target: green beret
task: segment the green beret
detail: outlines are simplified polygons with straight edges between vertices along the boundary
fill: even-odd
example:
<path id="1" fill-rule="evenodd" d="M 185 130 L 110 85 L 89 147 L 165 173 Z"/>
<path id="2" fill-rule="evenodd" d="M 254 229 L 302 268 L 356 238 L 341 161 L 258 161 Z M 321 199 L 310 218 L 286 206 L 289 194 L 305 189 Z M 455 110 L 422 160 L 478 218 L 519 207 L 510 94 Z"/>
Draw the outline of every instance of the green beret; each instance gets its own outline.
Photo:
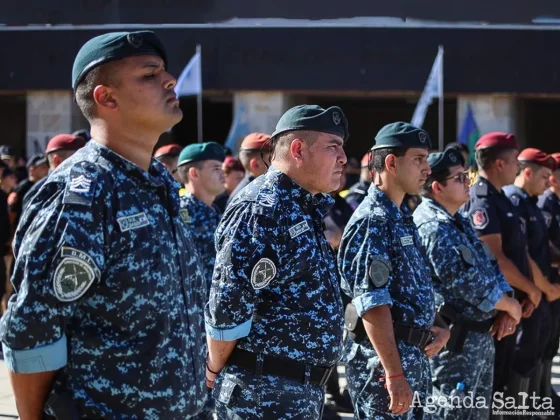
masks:
<path id="1" fill-rule="evenodd" d="M 278 122 L 275 130 L 271 137 L 273 138 L 282 133 L 299 130 L 303 130 L 327 133 L 339 136 L 345 141 L 349 137 L 347 120 L 341 109 L 336 106 L 331 107 L 326 110 L 317 105 L 300 105 L 290 109 L 284 113 Z"/>
<path id="2" fill-rule="evenodd" d="M 130 56 L 141 55 L 156 55 L 162 58 L 167 68 L 167 57 L 165 49 L 162 43 L 152 31 L 139 31 L 137 32 L 114 32 L 94 37 L 84 44 L 78 53 L 74 61 L 72 73 L 72 88 L 75 90 L 78 84 L 82 81 L 86 74 L 94 68 L 111 61 L 119 60 Z"/>
<path id="3" fill-rule="evenodd" d="M 225 160 L 225 152 L 222 146 L 215 142 L 208 142 L 204 143 L 197 143 L 186 146 L 179 155 L 178 160 L 178 166 L 198 161 L 211 160 L 216 160 L 222 162 Z"/>
<path id="4" fill-rule="evenodd" d="M 442 152 L 432 153 L 428 156 L 427 160 L 429 164 L 433 174 L 439 173 L 451 167 L 459 165 L 463 167 L 465 163 L 462 154 L 458 151 L 454 149 L 450 148 Z"/>
<path id="5" fill-rule="evenodd" d="M 396 122 L 384 126 L 377 134 L 375 138 L 375 144 L 372 148 L 372 150 L 387 148 L 422 148 L 431 149 L 431 144 L 430 137 L 426 131 L 405 122 Z"/>

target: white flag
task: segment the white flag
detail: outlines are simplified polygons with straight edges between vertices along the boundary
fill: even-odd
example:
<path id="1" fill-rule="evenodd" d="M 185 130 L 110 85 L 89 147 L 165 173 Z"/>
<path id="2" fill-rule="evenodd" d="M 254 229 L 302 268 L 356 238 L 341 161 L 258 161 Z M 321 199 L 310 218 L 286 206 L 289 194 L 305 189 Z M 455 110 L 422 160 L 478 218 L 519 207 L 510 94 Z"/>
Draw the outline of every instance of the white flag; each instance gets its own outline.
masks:
<path id="1" fill-rule="evenodd" d="M 202 92 L 201 65 L 201 55 L 199 50 L 191 59 L 184 69 L 179 77 L 175 88 L 175 92 L 179 98 L 181 96 L 197 95 Z"/>
<path id="2" fill-rule="evenodd" d="M 435 59 L 428 79 L 423 92 L 420 98 L 411 121 L 411 124 L 417 127 L 422 127 L 426 114 L 428 106 L 431 104 L 434 98 L 439 98 L 439 100 L 443 100 L 443 85 L 442 81 L 443 77 L 443 49 L 441 46 Z"/>

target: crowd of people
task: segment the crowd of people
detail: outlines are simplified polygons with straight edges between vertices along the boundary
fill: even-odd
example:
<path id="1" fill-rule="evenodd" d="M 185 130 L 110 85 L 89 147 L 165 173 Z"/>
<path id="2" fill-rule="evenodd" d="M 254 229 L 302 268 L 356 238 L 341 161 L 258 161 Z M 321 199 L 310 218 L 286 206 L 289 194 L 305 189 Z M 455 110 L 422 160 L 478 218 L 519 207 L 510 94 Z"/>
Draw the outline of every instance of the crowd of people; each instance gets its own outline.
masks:
<path id="1" fill-rule="evenodd" d="M 153 32 L 113 32 L 92 38 L 79 51 L 71 74 L 76 102 L 91 125 L 88 133 L 60 134 L 50 140 L 44 154 L 29 158 L 24 172 L 7 146 L 2 149 L 1 179 L 4 256 L 15 256 L 4 269 L 13 285 L 0 325 L 3 352 L 21 419 L 134 418 L 159 419 L 304 419 L 337 418 L 336 410 L 352 411 L 357 419 L 404 418 L 488 419 L 511 415 L 529 418 L 560 412 L 560 405 L 551 385 L 551 366 L 560 341 L 560 285 L 557 280 L 560 260 L 560 155 L 529 148 L 520 151 L 513 134 L 495 132 L 482 135 L 471 152 L 459 143 L 434 153 L 429 133 L 406 122 L 389 123 L 379 130 L 359 165 L 349 162 L 343 149 L 350 136 L 349 123 L 339 106 L 297 105 L 284 113 L 272 134 L 252 133 L 244 138 L 235 157 L 216 142 L 155 147 L 160 136 L 183 117 L 173 89 L 177 80 L 166 71 L 166 50 Z M 346 366 L 347 394 L 340 391 L 336 367 Z M 461 403 L 467 394 L 478 403 L 469 407 Z"/>

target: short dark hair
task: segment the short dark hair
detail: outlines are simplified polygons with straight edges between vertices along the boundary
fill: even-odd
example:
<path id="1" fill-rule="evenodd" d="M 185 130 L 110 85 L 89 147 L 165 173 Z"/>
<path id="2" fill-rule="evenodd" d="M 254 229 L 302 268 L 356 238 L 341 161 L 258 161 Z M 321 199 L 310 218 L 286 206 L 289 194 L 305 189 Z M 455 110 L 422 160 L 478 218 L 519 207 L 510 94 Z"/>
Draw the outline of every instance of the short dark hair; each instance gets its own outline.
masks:
<path id="1" fill-rule="evenodd" d="M 432 191 L 431 184 L 435 181 L 445 186 L 447 185 L 448 179 L 447 179 L 450 175 L 450 171 L 448 167 L 434 174 L 432 172 L 428 177 L 424 185 L 423 184 L 421 195 L 431 197 L 432 195 Z"/>
<path id="2" fill-rule="evenodd" d="M 74 92 L 74 96 L 77 104 L 86 119 L 90 122 L 97 116 L 95 101 L 93 97 L 93 92 L 96 86 L 100 85 L 111 86 L 118 86 L 120 82 L 115 75 L 115 70 L 117 66 L 113 61 L 94 68 L 86 74 L 82 81 L 77 86 Z"/>
<path id="3" fill-rule="evenodd" d="M 369 169 L 377 173 L 382 173 L 385 169 L 385 160 L 388 155 L 394 155 L 397 157 L 402 157 L 407 153 L 408 148 L 381 148 L 383 149 L 372 150 L 372 158 L 369 165 Z"/>
<path id="4" fill-rule="evenodd" d="M 527 161 L 520 161 L 520 164 L 519 169 L 517 174 L 519 175 L 521 172 L 527 168 L 531 168 L 533 172 L 534 171 L 537 171 L 542 168 L 545 166 L 543 166 L 533 162 Z"/>
<path id="5" fill-rule="evenodd" d="M 196 161 L 194 162 L 193 162 L 181 165 L 177 168 L 177 171 L 179 175 L 179 177 L 184 184 L 187 184 L 189 180 L 188 175 L 189 170 L 193 167 L 197 169 L 201 168 L 204 162 L 205 161 Z"/>
<path id="6" fill-rule="evenodd" d="M 509 147 L 493 147 L 489 148 L 479 149 L 475 151 L 475 160 L 478 167 L 484 170 L 488 169 L 496 160 L 503 158 L 504 153 L 513 149 Z"/>

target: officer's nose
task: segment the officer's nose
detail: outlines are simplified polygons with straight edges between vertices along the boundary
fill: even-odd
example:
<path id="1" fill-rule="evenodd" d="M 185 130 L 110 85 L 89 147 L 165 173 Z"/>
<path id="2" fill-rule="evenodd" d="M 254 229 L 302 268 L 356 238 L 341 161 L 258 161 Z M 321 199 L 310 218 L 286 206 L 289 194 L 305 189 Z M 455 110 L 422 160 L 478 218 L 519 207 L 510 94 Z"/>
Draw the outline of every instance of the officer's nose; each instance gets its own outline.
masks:
<path id="1" fill-rule="evenodd" d="M 173 76 L 167 72 L 165 72 L 165 76 L 166 76 L 164 83 L 164 87 L 167 89 L 171 89 L 175 87 L 177 83 L 177 79 Z"/>
<path id="2" fill-rule="evenodd" d="M 344 165 L 347 163 L 347 157 L 345 152 L 344 149 L 341 149 L 341 154 L 338 158 L 338 160 L 339 164 Z"/>

